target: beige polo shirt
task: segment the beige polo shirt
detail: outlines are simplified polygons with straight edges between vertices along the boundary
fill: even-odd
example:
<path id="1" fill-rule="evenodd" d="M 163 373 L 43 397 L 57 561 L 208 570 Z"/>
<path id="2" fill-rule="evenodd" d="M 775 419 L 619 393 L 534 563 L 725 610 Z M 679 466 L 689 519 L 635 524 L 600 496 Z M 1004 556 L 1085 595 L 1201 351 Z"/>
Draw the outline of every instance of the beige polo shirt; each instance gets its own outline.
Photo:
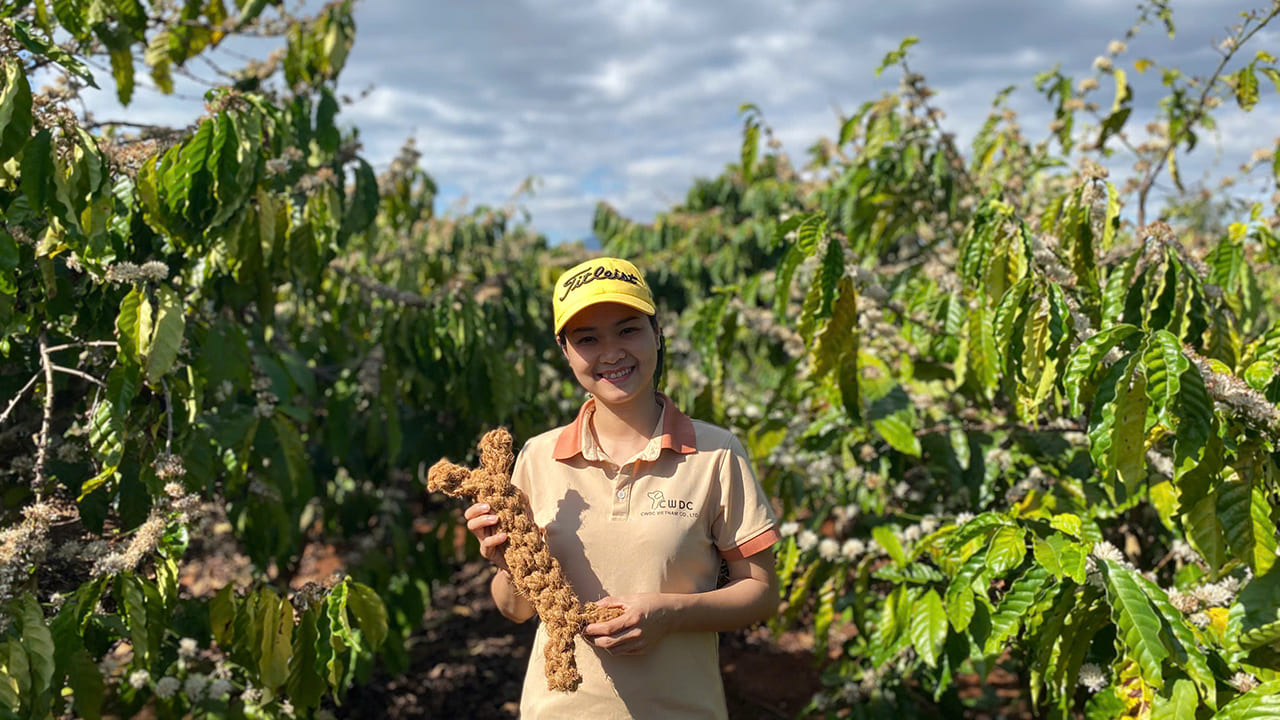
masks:
<path id="1" fill-rule="evenodd" d="M 658 394 L 664 410 L 646 448 L 618 467 L 600 449 L 590 425 L 595 400 L 587 400 L 574 423 L 539 435 L 526 443 L 515 464 L 511 481 L 529 497 L 536 524 L 545 530 L 547 544 L 583 602 L 632 593 L 700 593 L 716 589 L 721 557 L 739 560 L 771 547 L 778 539 L 773 511 L 749 465 L 747 454 L 738 440 L 725 429 L 686 417 L 665 395 Z M 524 683 L 521 705 L 522 720 L 597 718 L 684 719 L 727 718 L 719 665 L 716 633 L 672 633 L 644 655 L 612 656 L 577 637 L 576 659 L 584 681 L 575 693 L 548 691 L 544 671 L 545 628 L 539 626 Z"/>

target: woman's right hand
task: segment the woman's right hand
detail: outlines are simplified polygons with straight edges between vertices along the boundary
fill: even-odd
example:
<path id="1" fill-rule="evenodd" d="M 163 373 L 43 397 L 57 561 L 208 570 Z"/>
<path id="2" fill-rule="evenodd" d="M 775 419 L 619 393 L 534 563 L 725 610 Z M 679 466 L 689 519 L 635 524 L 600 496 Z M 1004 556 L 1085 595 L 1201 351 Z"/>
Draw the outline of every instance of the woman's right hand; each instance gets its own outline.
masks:
<path id="1" fill-rule="evenodd" d="M 498 516 L 490 513 L 491 509 L 489 505 L 484 503 L 475 503 L 466 509 L 464 516 L 467 521 L 467 529 L 479 540 L 481 554 L 494 565 L 501 570 L 508 571 L 504 553 L 508 535 L 497 527 L 499 520 Z"/>

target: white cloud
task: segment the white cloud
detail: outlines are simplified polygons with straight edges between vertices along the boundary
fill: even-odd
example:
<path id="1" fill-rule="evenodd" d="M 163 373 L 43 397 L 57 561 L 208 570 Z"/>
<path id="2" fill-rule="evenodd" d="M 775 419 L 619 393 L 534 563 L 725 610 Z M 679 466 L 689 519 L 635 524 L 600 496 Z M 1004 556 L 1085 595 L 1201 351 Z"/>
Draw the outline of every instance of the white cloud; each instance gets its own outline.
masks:
<path id="1" fill-rule="evenodd" d="M 343 78 L 343 92 L 373 91 L 343 111 L 342 122 L 360 128 L 365 154 L 377 167 L 386 166 L 407 136 L 417 138 L 424 166 L 446 190 L 444 196 L 488 204 L 503 204 L 529 175 L 542 178 L 533 195 L 520 200 L 532 213 L 534 226 L 558 239 L 588 235 L 595 201 L 604 200 L 640 221 L 682 200 L 693 177 L 710 177 L 737 160 L 741 137 L 740 104 L 755 102 L 798 167 L 815 139 L 838 133 L 839 116 L 897 86 L 897 70 L 872 75 L 881 58 L 911 33 L 921 40 L 910 52 L 911 68 L 926 75 L 948 117 L 944 124 L 966 143 L 984 120 L 995 92 L 1012 83 L 1020 88 L 1009 98 L 1029 136 L 1040 137 L 1049 121 L 1049 106 L 1032 88 L 1031 77 L 1058 64 L 1077 79 L 1092 74 L 1090 64 L 1137 16 L 1129 3 L 1076 0 L 1050 4 L 1010 0 L 975 1 L 915 0 L 870 5 L 839 0 L 740 0 L 734 3 L 676 3 L 671 0 L 597 0 L 589 4 L 530 0 L 500 5 L 382 0 L 357 5 L 357 39 Z M 1180 34 L 1171 41 L 1159 27 L 1143 28 L 1120 62 L 1148 56 L 1202 74 L 1218 59 L 1209 42 L 1257 0 L 1198 0 L 1174 6 Z M 201 87 L 183 83 L 184 99 L 166 99 L 140 88 L 127 111 L 115 108 L 108 92 L 89 98 L 97 115 L 184 126 L 202 113 Z M 1237 156 L 1274 139 L 1264 118 L 1277 116 L 1277 104 L 1267 99 L 1252 114 L 1223 121 L 1219 144 L 1226 167 L 1238 165 Z M 1130 124 L 1139 129 L 1162 92 L 1158 76 L 1130 73 L 1141 109 Z M 237 53 L 263 58 L 275 43 L 236 45 Z M 1257 47 L 1274 47 L 1280 34 L 1270 30 L 1256 39 Z M 1186 164 L 1189 172 L 1214 158 L 1206 151 Z M 1109 83 L 1104 83 L 1099 102 L 1109 102 Z M 234 56 L 219 59 L 222 66 L 235 67 Z"/>

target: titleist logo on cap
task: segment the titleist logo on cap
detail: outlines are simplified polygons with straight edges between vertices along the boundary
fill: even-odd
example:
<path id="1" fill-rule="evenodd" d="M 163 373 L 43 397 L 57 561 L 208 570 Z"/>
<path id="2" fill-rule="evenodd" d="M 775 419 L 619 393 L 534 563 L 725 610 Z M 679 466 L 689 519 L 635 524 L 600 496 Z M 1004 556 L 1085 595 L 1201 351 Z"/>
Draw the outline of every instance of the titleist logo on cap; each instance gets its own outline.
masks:
<path id="1" fill-rule="evenodd" d="M 558 300 L 563 301 L 571 292 L 598 279 L 617 280 L 629 283 L 638 286 L 644 286 L 640 279 L 636 275 L 617 270 L 613 270 L 600 266 L 587 268 L 566 279 L 563 284 L 564 292 Z"/>

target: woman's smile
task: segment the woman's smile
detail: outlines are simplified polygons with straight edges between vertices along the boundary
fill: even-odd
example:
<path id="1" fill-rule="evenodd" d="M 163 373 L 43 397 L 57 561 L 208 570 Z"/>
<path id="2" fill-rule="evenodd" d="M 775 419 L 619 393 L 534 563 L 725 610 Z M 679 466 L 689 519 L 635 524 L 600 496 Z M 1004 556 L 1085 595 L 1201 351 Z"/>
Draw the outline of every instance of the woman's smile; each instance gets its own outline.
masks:
<path id="1" fill-rule="evenodd" d="M 619 369 L 606 371 L 598 374 L 598 377 L 603 380 L 616 383 L 624 380 L 631 376 L 636 367 L 632 365 L 627 367 Z"/>

